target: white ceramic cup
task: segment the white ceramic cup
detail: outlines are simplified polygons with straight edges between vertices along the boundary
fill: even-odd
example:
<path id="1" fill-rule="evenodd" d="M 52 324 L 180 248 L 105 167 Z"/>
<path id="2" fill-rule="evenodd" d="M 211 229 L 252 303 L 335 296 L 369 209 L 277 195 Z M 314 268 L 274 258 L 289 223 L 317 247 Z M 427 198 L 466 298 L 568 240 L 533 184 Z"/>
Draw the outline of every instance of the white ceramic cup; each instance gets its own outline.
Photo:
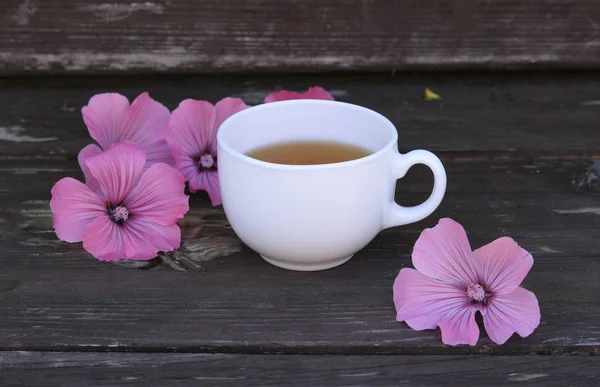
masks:
<path id="1" fill-rule="evenodd" d="M 317 100 L 293 100 L 263 104 L 231 115 L 218 130 L 218 169 L 223 206 L 228 220 L 238 237 L 268 262 L 281 268 L 303 271 L 316 271 L 335 267 L 347 261 L 357 252 L 364 247 L 383 229 L 415 222 L 429 216 L 440 204 L 446 190 L 446 175 L 443 165 L 435 155 L 425 150 L 416 150 L 400 155 L 397 146 L 398 133 L 393 124 L 383 116 L 364 107 L 340 102 Z M 374 152 L 368 156 L 346 162 L 318 165 L 284 165 L 265 162 L 246 156 L 247 152 L 266 145 L 303 140 L 326 140 L 361 146 Z M 403 177 L 409 168 L 416 164 L 426 164 L 434 173 L 434 187 L 429 199 L 416 207 L 402 207 L 394 202 L 396 180 Z"/>

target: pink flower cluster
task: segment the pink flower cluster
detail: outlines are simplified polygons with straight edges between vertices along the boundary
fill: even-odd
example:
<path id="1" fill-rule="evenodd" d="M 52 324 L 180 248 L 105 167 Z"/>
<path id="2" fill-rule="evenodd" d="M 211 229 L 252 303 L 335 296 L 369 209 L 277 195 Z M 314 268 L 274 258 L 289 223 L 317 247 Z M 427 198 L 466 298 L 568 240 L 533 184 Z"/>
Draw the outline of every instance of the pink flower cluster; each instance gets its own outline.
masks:
<path id="1" fill-rule="evenodd" d="M 240 98 L 225 98 L 213 105 L 208 102 L 189 99 L 182 101 L 172 113 L 164 106 L 145 93 L 141 94 L 130 104 L 126 97 L 115 93 L 94 95 L 82 110 L 83 119 L 91 136 L 99 145 L 91 144 L 83 148 L 78 155 L 78 161 L 85 178 L 85 184 L 71 178 L 63 178 L 54 185 L 50 205 L 54 215 L 54 227 L 58 237 L 65 242 L 83 242 L 83 247 L 99 260 L 118 260 L 122 259 L 147 260 L 156 256 L 159 251 L 172 251 L 180 246 L 181 233 L 177 223 L 189 210 L 185 186 L 187 181 L 190 192 L 207 191 L 213 205 L 222 204 L 219 186 L 216 134 L 219 127 L 229 116 L 249 107 Z M 265 102 L 293 99 L 334 99 L 323 88 L 313 87 L 305 93 L 283 91 L 272 93 L 265 98 Z"/>

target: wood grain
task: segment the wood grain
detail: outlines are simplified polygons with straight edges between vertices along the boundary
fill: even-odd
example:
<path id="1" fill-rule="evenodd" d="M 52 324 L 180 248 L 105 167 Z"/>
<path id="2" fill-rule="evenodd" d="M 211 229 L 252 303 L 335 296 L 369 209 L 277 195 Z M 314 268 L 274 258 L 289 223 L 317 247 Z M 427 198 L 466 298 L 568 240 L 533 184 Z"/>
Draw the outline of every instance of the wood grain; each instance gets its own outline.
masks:
<path id="1" fill-rule="evenodd" d="M 50 188 L 57 179 L 72 172 L 75 163 L 44 161 L 44 167 L 35 167 L 37 161 L 4 162 L 0 182 L 12 182 L 0 194 L 0 261 L 0 319 L 2 330 L 0 348 L 18 350 L 204 351 L 238 353 L 339 354 L 548 354 L 552 353 L 597 354 L 600 350 L 599 324 L 600 278 L 599 262 L 600 244 L 596 234 L 600 224 L 597 195 L 575 192 L 571 177 L 586 167 L 584 162 L 566 161 L 514 162 L 448 161 L 449 191 L 439 211 L 423 222 L 387 230 L 345 265 L 330 271 L 311 273 L 288 272 L 269 265 L 245 247 L 231 251 L 235 238 L 220 208 L 212 208 L 204 196 L 194 197 L 183 227 L 183 256 L 194 242 L 200 255 L 207 241 L 225 241 L 209 259 L 185 258 L 198 266 L 183 273 L 161 265 L 145 270 L 135 270 L 93 260 L 78 245 L 59 242 L 52 230 L 48 201 Z M 507 234 L 533 253 L 536 263 L 523 285 L 537 293 L 542 310 L 542 323 L 533 335 L 524 339 L 513 337 L 505 346 L 496 346 L 483 334 L 478 347 L 444 347 L 437 330 L 417 332 L 395 321 L 391 285 L 400 268 L 410 266 L 410 252 L 422 228 L 433 226 L 441 216 L 457 219 L 467 228 L 473 248 Z M 426 176 L 415 172 L 409 185 L 400 183 L 397 199 L 404 204 L 415 204 L 425 198 L 429 189 Z"/>
<path id="2" fill-rule="evenodd" d="M 544 75 L 500 75 L 492 77 L 454 74 L 439 75 L 389 76 L 289 76 L 199 77 L 61 78 L 0 80 L 0 159 L 62 158 L 74 159 L 81 148 L 92 141 L 82 120 L 80 110 L 94 94 L 108 91 L 119 92 L 133 98 L 147 89 L 152 96 L 173 110 L 181 100 L 188 98 L 204 99 L 214 102 L 227 96 L 240 96 L 250 105 L 260 104 L 268 93 L 279 88 L 303 90 L 312 85 L 323 85 L 339 100 L 366 106 L 380 112 L 394 122 L 399 131 L 399 148 L 404 151 L 420 148 L 430 149 L 445 158 L 513 158 L 530 159 L 534 157 L 600 157 L 600 109 L 599 104 L 600 74 L 583 74 L 569 75 L 552 73 Z M 442 101 L 423 101 L 424 87 L 430 87 L 442 96 Z"/>
<path id="3" fill-rule="evenodd" d="M 446 1 L 340 0 L 256 0 L 234 1 L 156 0 L 144 2 L 107 2 L 103 0 L 4 0 L 0 6 L 0 74 L 36 73 L 88 73 L 305 71 L 356 70 L 392 71 L 408 69 L 541 68 L 597 68 L 600 63 L 600 4 L 594 0 L 493 1 L 477 0 Z"/>
<path id="4" fill-rule="evenodd" d="M 484 378 L 486 386 L 502 386 L 516 384 L 526 386 L 592 386 L 600 375 L 600 357 L 514 356 L 475 357 L 471 356 L 301 356 L 297 355 L 279 356 L 204 354 L 93 353 L 0 352 L 0 382 L 5 386 L 41 386 L 45 387 L 62 386 L 203 386 L 305 386 L 309 385 L 330 386 L 453 386 L 479 385 Z"/>

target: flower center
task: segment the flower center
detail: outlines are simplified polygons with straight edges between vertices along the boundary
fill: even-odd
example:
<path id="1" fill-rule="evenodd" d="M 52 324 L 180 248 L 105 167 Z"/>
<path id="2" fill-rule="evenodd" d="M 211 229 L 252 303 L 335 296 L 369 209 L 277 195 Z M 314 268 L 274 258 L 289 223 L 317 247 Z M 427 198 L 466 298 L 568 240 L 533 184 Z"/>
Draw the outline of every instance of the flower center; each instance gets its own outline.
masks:
<path id="1" fill-rule="evenodd" d="M 129 212 L 126 207 L 120 205 L 109 211 L 109 216 L 111 220 L 120 225 L 124 223 L 129 217 Z"/>
<path id="2" fill-rule="evenodd" d="M 215 169 L 217 168 L 216 163 L 216 156 L 214 156 L 208 153 L 204 153 L 203 155 L 195 157 L 194 160 L 197 164 L 199 170 L 201 171 L 207 169 Z"/>
<path id="3" fill-rule="evenodd" d="M 492 294 L 486 290 L 482 285 L 478 284 L 470 283 L 467 287 L 466 291 L 469 298 L 479 303 L 485 303 Z"/>
<path id="4" fill-rule="evenodd" d="M 214 160 L 211 154 L 205 154 L 201 156 L 200 160 L 200 164 L 205 168 L 211 168 L 214 164 Z"/>

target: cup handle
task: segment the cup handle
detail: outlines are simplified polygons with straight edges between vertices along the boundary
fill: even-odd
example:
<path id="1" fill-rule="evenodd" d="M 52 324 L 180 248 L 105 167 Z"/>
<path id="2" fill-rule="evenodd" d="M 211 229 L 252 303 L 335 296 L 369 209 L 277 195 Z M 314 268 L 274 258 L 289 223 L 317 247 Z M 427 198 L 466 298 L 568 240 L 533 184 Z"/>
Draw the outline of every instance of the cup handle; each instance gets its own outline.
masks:
<path id="1" fill-rule="evenodd" d="M 434 185 L 433 190 L 429 198 L 422 204 L 412 207 L 404 207 L 399 205 L 393 201 L 389 204 L 389 208 L 384 215 L 383 228 L 394 227 L 416 222 L 423 219 L 433 213 L 439 205 L 445 194 L 447 179 L 445 170 L 439 158 L 429 151 L 423 150 L 413 150 L 406 154 L 398 154 L 394 155 L 392 170 L 392 177 L 394 181 L 405 176 L 406 172 L 415 164 L 423 164 L 427 166 L 432 170 L 434 178 Z"/>

